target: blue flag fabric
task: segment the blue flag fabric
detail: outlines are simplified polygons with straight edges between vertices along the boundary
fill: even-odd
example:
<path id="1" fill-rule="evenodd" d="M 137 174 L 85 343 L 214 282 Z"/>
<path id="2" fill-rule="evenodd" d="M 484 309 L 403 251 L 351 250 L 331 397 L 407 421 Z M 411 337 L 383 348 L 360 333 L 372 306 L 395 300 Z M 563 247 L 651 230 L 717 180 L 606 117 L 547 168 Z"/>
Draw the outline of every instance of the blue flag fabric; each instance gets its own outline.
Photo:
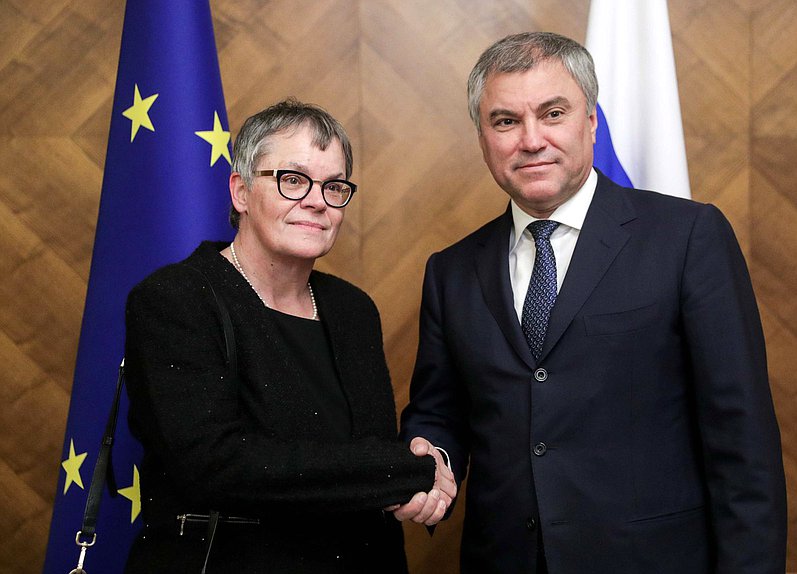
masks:
<path id="1" fill-rule="evenodd" d="M 634 187 L 617 155 L 613 145 L 610 130 L 604 114 L 599 103 L 596 107 L 598 119 L 598 125 L 596 133 L 596 142 L 594 146 L 594 156 L 593 163 L 602 173 L 618 184 L 627 187 Z"/>
<path id="2" fill-rule="evenodd" d="M 60 471 L 44 570 L 45 574 L 64 574 L 75 567 L 79 551 L 74 538 L 81 525 L 87 493 L 115 388 L 117 370 L 124 351 L 124 306 L 129 289 L 157 268 L 185 257 L 204 239 L 229 240 L 233 234 L 226 217 L 229 205 L 230 139 L 208 0 L 127 0 L 120 55 L 96 234 Z M 106 488 L 98 519 L 96 544 L 87 551 L 85 569 L 108 574 L 122 572 L 129 547 L 141 524 L 138 467 L 142 447 L 130 436 L 126 423 L 127 402 L 124 394 L 112 459 L 119 494 L 111 499 Z"/>

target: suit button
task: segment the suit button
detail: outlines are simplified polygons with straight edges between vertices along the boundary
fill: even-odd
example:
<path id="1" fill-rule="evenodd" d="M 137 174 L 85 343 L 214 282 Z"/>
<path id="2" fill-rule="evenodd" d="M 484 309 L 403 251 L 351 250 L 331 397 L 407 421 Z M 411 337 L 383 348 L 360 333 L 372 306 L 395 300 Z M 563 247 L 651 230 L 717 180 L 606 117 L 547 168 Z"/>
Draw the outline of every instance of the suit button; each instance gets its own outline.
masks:
<path id="1" fill-rule="evenodd" d="M 546 444 L 542 442 L 535 444 L 533 448 L 533 453 L 537 456 L 542 456 L 546 454 L 547 448 Z"/>
<path id="2" fill-rule="evenodd" d="M 537 382 L 544 382 L 547 380 L 548 376 L 547 370 L 543 368 L 539 368 L 534 371 L 534 377 Z"/>
<path id="3" fill-rule="evenodd" d="M 528 517 L 526 525 L 528 530 L 533 531 L 535 530 L 536 526 L 536 522 L 534 518 L 532 517 Z"/>

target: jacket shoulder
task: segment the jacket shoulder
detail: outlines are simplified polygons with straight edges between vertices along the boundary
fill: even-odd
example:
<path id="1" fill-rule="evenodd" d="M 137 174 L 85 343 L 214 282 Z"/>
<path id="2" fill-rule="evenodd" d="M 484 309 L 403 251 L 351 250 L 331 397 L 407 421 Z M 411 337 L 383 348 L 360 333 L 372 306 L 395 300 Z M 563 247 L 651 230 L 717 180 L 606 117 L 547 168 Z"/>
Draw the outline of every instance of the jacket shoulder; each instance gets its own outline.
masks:
<path id="1" fill-rule="evenodd" d="M 217 244 L 210 242 L 203 242 L 191 255 L 181 261 L 168 264 L 155 270 L 132 288 L 128 297 L 128 301 L 142 297 L 157 296 L 167 296 L 183 297 L 190 293 L 203 289 L 214 275 L 214 256 L 218 253 Z"/>
<path id="2" fill-rule="evenodd" d="M 705 220 L 728 225 L 726 218 L 716 206 L 691 199 L 677 197 L 650 190 L 624 187 L 616 184 L 604 176 L 600 175 L 593 203 L 596 209 L 608 214 L 621 223 L 634 220 L 652 229 L 690 230 L 697 221 Z"/>

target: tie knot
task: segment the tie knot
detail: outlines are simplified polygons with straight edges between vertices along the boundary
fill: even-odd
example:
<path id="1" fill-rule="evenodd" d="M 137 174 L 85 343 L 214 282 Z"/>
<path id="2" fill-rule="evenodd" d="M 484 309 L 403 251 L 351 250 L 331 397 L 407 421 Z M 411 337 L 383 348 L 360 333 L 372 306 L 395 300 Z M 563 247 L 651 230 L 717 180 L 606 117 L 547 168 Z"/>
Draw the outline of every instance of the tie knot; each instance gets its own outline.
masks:
<path id="1" fill-rule="evenodd" d="M 542 240 L 549 240 L 553 232 L 560 224 L 558 222 L 550 220 L 538 220 L 529 224 L 528 227 L 535 241 Z"/>

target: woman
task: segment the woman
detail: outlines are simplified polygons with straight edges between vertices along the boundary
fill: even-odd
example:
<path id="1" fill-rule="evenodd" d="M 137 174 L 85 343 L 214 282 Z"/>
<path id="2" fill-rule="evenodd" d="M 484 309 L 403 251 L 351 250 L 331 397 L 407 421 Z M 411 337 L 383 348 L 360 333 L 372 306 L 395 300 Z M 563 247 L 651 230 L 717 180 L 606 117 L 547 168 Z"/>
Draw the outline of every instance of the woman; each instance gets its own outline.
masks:
<path id="1" fill-rule="evenodd" d="M 383 351 L 379 315 L 369 296 L 345 281 L 313 270 L 314 261 L 332 248 L 356 186 L 348 181 L 352 167 L 351 145 L 342 127 L 325 110 L 290 99 L 248 118 L 235 142 L 233 172 L 230 178 L 231 222 L 237 233 L 232 244 L 204 243 L 185 261 L 160 269 L 132 290 L 128 299 L 126 357 L 131 429 L 145 447 L 141 473 L 141 499 L 145 525 L 128 558 L 128 571 L 200 572 L 206 562 L 208 572 L 407 572 L 400 525 L 384 508 L 439 496 L 434 518 L 439 520 L 451 499 L 453 482 L 438 453 L 417 457 L 396 440 L 395 407 Z M 227 350 L 219 299 L 228 312 L 234 337 L 234 358 Z"/>

